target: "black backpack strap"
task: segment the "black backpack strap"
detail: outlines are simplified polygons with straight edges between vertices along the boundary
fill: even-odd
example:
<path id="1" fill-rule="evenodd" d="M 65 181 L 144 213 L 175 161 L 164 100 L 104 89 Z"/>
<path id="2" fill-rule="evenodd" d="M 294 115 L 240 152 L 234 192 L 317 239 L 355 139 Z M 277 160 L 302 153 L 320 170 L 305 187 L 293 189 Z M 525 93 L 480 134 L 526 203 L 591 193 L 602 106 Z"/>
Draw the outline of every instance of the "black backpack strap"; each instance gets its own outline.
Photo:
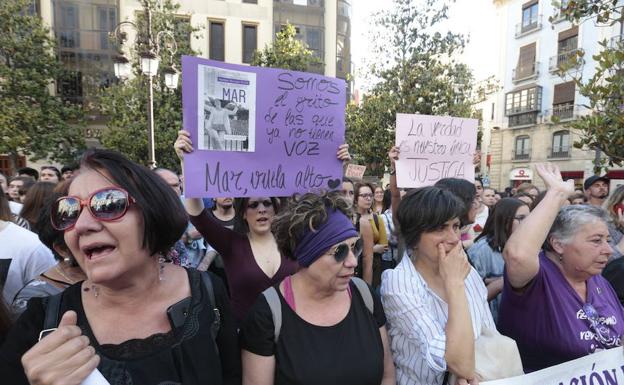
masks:
<path id="1" fill-rule="evenodd" d="M 211 326 L 211 334 L 213 341 L 215 341 L 220 327 L 220 312 L 216 305 L 216 303 L 213 284 L 211 278 L 207 272 L 201 272 L 200 274 L 202 282 L 206 290 L 210 306 L 213 310 L 215 317 L 212 325 Z"/>
<path id="2" fill-rule="evenodd" d="M 47 303 L 45 309 L 45 316 L 44 320 L 43 329 L 39 335 L 39 341 L 48 334 L 55 330 L 58 327 L 59 321 L 60 306 L 63 292 L 47 297 Z"/>

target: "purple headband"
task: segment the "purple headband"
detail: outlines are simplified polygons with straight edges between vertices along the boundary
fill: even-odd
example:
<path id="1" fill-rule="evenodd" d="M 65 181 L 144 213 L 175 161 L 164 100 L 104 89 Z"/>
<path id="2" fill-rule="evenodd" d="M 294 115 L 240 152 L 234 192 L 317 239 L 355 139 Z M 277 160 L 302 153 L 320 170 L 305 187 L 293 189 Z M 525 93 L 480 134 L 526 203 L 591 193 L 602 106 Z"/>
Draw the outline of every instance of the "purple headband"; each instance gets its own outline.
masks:
<path id="1" fill-rule="evenodd" d="M 316 231 L 312 230 L 304 234 L 293 253 L 302 267 L 308 267 L 334 245 L 340 242 L 353 237 L 357 237 L 358 233 L 354 227 L 350 219 L 340 211 L 333 209 L 328 209 L 328 216 L 327 221 L 320 226 Z"/>

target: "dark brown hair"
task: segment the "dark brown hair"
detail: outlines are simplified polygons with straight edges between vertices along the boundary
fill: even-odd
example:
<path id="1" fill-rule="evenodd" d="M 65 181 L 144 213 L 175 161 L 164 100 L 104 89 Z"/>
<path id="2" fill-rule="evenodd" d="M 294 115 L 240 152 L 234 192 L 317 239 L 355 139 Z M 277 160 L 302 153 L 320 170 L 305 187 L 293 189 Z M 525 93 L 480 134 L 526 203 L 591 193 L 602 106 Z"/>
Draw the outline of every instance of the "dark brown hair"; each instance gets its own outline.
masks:
<path id="1" fill-rule="evenodd" d="M 328 220 L 328 209 L 333 209 L 341 211 L 350 219 L 353 214 L 350 205 L 340 191 L 333 191 L 331 192 L 323 192 L 319 194 L 308 193 L 298 196 L 293 196 L 287 208 L 274 218 L 272 225 L 272 231 L 275 237 L 280 253 L 291 259 L 295 260 L 294 251 L 298 245 L 298 243 L 305 233 L 317 229 Z"/>
<path id="2" fill-rule="evenodd" d="M 20 213 L 21 216 L 28 221 L 32 228 L 34 228 L 38 220 L 41 211 L 45 204 L 47 199 L 52 195 L 56 184 L 51 182 L 36 182 L 28 191 L 24 203 L 24 205 Z"/>
<path id="3" fill-rule="evenodd" d="M 515 215 L 518 209 L 523 206 L 529 206 L 524 202 L 515 198 L 503 198 L 495 205 L 489 215 L 482 232 L 475 240 L 475 242 L 482 238 L 486 238 L 489 245 L 494 251 L 502 252 L 505 245 L 511 234 Z"/>

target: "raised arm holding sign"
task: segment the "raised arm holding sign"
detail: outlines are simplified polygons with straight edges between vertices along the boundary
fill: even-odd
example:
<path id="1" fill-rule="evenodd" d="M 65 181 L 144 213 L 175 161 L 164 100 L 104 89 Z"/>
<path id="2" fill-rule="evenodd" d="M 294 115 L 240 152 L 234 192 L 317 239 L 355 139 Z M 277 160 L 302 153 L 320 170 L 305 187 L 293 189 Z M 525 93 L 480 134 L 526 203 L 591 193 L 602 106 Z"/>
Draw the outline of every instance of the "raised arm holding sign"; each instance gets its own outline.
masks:
<path id="1" fill-rule="evenodd" d="M 401 155 L 400 159 L 396 161 L 396 170 L 398 187 L 407 188 L 432 185 L 439 180 L 445 178 L 460 178 L 474 182 L 474 174 L 473 157 L 476 148 L 477 128 L 478 121 L 473 119 L 438 116 L 403 114 L 397 114 L 396 121 L 396 144 L 399 148 Z"/>

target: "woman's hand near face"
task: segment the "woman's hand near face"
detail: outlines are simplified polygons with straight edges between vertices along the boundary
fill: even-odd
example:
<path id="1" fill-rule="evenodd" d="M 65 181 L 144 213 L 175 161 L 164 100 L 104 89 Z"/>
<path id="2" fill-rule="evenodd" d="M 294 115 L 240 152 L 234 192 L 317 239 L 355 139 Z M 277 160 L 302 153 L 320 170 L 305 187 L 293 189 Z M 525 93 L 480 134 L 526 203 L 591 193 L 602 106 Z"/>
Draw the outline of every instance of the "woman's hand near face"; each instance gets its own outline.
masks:
<path id="1" fill-rule="evenodd" d="M 89 338 L 82 335 L 81 330 L 76 324 L 77 316 L 75 312 L 69 310 L 63 316 L 57 329 L 45 337 L 24 354 L 22 361 L 25 373 L 30 383 L 34 385 L 47 384 L 79 385 L 98 366 L 100 359 L 95 353 L 95 349 L 89 345 Z"/>
<path id="2" fill-rule="evenodd" d="M 446 254 L 444 244 L 438 244 L 439 268 L 441 277 L 446 286 L 447 290 L 459 287 L 463 290 L 464 282 L 470 271 L 470 265 L 462 247 L 461 242 L 458 242 L 456 246 Z"/>

